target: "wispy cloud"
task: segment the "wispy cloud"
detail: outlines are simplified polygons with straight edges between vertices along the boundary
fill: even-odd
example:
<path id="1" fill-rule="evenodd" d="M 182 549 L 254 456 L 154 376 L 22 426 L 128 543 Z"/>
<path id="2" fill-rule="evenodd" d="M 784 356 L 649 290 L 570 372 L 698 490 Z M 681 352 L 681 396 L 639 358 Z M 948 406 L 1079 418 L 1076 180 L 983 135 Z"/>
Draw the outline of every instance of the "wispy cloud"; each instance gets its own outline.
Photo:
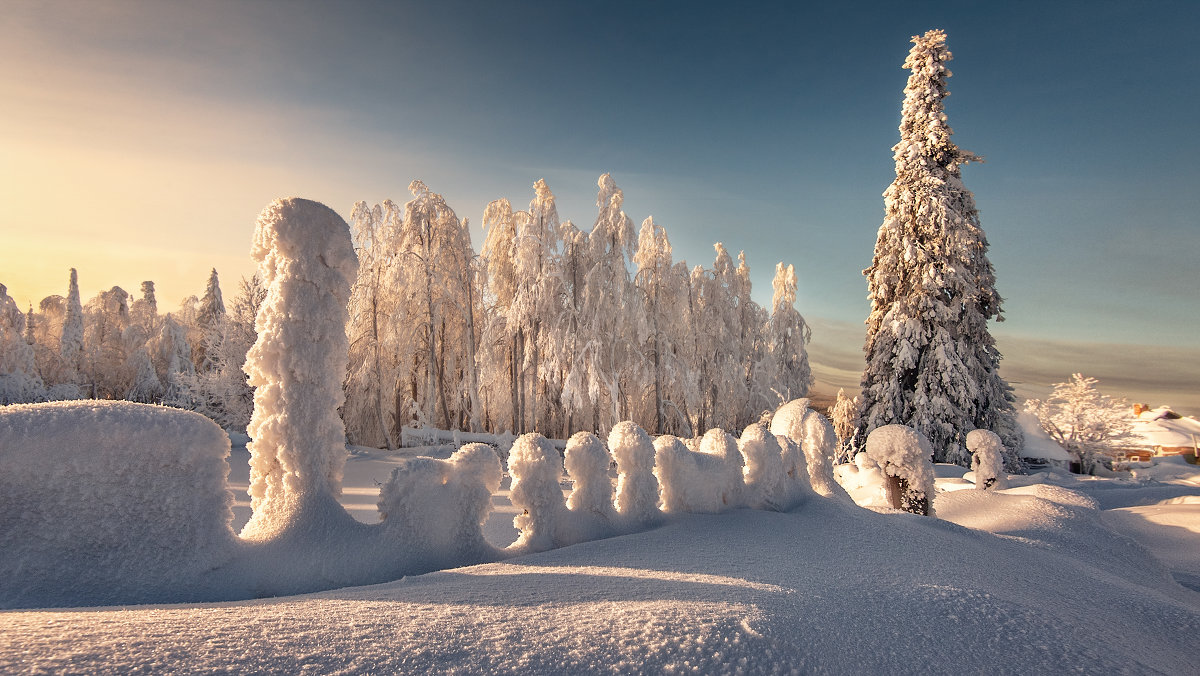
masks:
<path id="1" fill-rule="evenodd" d="M 1033 339 L 994 332 L 998 346 L 1004 356 L 1001 371 L 1020 399 L 1041 398 L 1048 394 L 1053 384 L 1067 380 L 1072 373 L 1078 372 L 1099 379 L 1099 390 L 1111 396 L 1154 405 L 1171 405 L 1178 413 L 1200 415 L 1200 349 L 1194 348 L 1078 342 Z M 813 327 L 813 339 L 809 353 L 818 382 L 829 388 L 857 391 L 864 361 L 862 351 L 865 329 L 862 325 L 816 318 L 809 321 Z"/>

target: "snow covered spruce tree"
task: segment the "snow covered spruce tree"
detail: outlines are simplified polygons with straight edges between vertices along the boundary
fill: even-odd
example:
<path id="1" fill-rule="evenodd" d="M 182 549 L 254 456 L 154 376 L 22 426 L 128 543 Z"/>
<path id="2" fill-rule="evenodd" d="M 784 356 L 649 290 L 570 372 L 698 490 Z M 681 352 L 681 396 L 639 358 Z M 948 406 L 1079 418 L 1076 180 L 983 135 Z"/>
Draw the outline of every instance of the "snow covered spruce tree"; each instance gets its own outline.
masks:
<path id="1" fill-rule="evenodd" d="M 954 145 L 944 109 L 951 54 L 946 48 L 944 31 L 934 30 L 917 37 L 903 67 L 911 69 L 903 101 L 900 142 L 893 147 L 896 178 L 884 194 L 886 214 L 878 235 L 871 266 L 865 270 L 872 307 L 867 320 L 861 430 L 864 437 L 875 429 L 892 423 L 914 426 L 930 440 L 935 460 L 966 464 L 971 459 L 964 446 L 965 434 L 974 429 L 989 429 L 1000 435 L 1009 454 L 1006 462 L 1015 468 L 1022 442 L 1015 418 L 1011 389 L 997 372 L 1001 357 L 987 328 L 989 319 L 1001 320 L 1001 299 L 994 286 L 994 271 L 986 255 L 988 246 L 971 192 L 962 185 L 959 166 L 981 158 Z"/>
<path id="2" fill-rule="evenodd" d="M 345 430 L 337 409 L 345 402 L 342 384 L 347 365 L 348 342 L 345 329 L 350 288 L 356 276 L 357 263 L 348 226 L 334 211 L 319 203 L 296 198 L 276 200 L 259 215 L 251 252 L 267 292 L 256 319 L 257 339 L 246 358 L 245 369 L 254 390 L 254 409 L 249 426 L 251 460 L 250 488 L 253 514 L 240 535 L 254 540 L 266 539 L 303 525 L 339 528 L 348 517 L 337 502 L 346 455 Z"/>

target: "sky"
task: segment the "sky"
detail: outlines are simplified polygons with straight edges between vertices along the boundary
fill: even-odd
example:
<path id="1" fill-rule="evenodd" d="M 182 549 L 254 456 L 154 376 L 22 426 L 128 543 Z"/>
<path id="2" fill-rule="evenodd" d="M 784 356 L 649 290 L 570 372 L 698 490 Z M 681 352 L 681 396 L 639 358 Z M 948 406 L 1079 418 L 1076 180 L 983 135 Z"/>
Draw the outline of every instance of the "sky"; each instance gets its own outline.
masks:
<path id="1" fill-rule="evenodd" d="M 315 198 L 348 217 L 354 201 L 406 200 L 408 183 L 419 177 L 471 222 L 478 247 L 483 206 L 500 196 L 525 205 L 542 177 L 557 194 L 560 215 L 587 229 L 595 218 L 596 177 L 610 172 L 625 194 L 625 210 L 638 225 L 648 214 L 667 229 L 677 259 L 709 266 L 714 241 L 746 253 L 759 302 L 769 304 L 775 262 L 796 265 L 800 313 L 836 330 L 813 334 L 813 355 L 842 359 L 858 353 L 868 304 L 864 277 L 884 210 L 881 194 L 890 182 L 911 36 L 942 27 L 954 56 L 947 111 L 957 145 L 986 157 L 962 173 L 981 213 L 1007 321 L 992 327 L 1014 372 L 1035 360 L 1045 368 L 1029 381 L 1041 387 L 1116 353 L 1134 364 L 1116 374 L 1137 380 L 1138 362 L 1182 357 L 1170 395 L 1200 402 L 1200 265 L 1200 139 L 1193 120 L 1200 105 L 1199 3 L 1191 2 L 822 3 L 584 2 L 7 2 L 0 16 L 0 233 L 0 280 L 22 306 L 66 289 L 69 268 L 77 267 L 84 299 L 115 284 L 135 292 L 143 279 L 155 280 L 162 308 L 203 291 L 210 267 L 218 270 L 227 294 L 254 268 L 247 254 L 255 216 L 275 197 Z M 1062 359 L 1045 360 L 1047 341 Z"/>

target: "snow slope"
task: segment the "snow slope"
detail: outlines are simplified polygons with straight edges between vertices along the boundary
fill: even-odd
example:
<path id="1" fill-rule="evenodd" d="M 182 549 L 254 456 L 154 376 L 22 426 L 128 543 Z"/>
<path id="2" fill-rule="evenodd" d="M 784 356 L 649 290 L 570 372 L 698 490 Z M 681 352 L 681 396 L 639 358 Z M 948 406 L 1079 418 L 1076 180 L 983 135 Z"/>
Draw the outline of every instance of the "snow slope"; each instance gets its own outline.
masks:
<path id="1" fill-rule="evenodd" d="M 739 509 L 725 514 L 673 516 L 657 529 L 488 564 L 411 577 L 390 583 L 275 599 L 229 603 L 0 613 L 0 672 L 250 671 L 351 673 L 496 672 L 804 673 L 1107 672 L 1197 673 L 1200 662 L 1188 639 L 1200 630 L 1200 595 L 1177 585 L 1145 548 L 1103 527 L 1094 501 L 1052 485 L 997 491 L 962 490 L 938 495 L 937 514 L 962 524 L 814 498 L 792 514 Z M 989 527 L 995 534 L 964 526 Z"/>

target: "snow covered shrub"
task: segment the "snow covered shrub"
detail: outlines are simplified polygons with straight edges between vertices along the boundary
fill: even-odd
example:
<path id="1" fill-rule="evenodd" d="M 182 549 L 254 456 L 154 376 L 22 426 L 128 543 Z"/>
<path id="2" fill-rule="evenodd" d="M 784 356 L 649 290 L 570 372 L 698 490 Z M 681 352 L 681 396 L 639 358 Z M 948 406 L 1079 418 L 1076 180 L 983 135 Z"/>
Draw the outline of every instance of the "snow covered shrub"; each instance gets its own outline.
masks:
<path id="1" fill-rule="evenodd" d="M 719 457 L 725 460 L 722 464 L 724 478 L 721 484 L 721 502 L 727 509 L 744 506 L 744 460 L 736 440 L 729 434 L 720 428 L 714 428 L 707 431 L 701 439 L 697 450 L 702 453 Z"/>
<path id="2" fill-rule="evenodd" d="M 786 509 L 786 487 L 783 481 L 784 473 L 782 451 L 775 436 L 769 432 L 766 425 L 762 423 L 754 423 L 745 428 L 738 444 L 745 461 L 744 473 L 746 504 L 752 508 L 777 510 Z"/>
<path id="3" fill-rule="evenodd" d="M 868 436 L 865 445 L 865 451 L 892 481 L 884 481 L 892 507 L 922 515 L 932 515 L 932 506 L 934 494 L 934 475 L 931 460 L 932 450 L 925 436 L 912 428 L 902 425 L 888 425 L 874 429 Z"/>
<path id="4" fill-rule="evenodd" d="M 770 430 L 773 434 L 785 436 L 801 445 L 804 452 L 809 486 L 823 497 L 849 497 L 835 479 L 832 466 L 832 459 L 836 450 L 837 438 L 830 423 L 824 416 L 808 407 L 809 399 L 796 399 L 780 407 L 772 417 Z"/>
<path id="5" fill-rule="evenodd" d="M 200 575 L 227 562 L 233 554 L 236 540 L 231 529 L 233 497 L 227 489 L 229 440 L 218 426 L 198 414 L 155 406 L 116 401 L 79 401 L 0 407 L 0 577 L 0 607 L 83 605 L 87 604 L 165 602 L 189 598 Z"/>
<path id="6" fill-rule="evenodd" d="M 253 413 L 247 432 L 252 439 L 250 487 L 253 513 L 241 536 L 263 540 L 287 528 L 305 509 L 340 510 L 334 498 L 339 494 L 346 455 L 344 426 L 337 410 L 345 400 L 342 384 L 346 371 L 348 346 L 345 330 L 348 296 L 358 267 L 348 227 L 339 215 L 321 203 L 295 198 L 275 200 L 259 215 L 250 254 L 258 263 L 258 274 L 268 291 L 256 318 L 257 340 L 248 352 L 244 368 L 255 391 Z"/>
<path id="7" fill-rule="evenodd" d="M 780 435 L 774 435 L 781 450 L 781 457 L 783 474 L 782 479 L 784 509 L 790 509 L 796 507 L 814 494 L 811 484 L 806 460 L 801 444 L 786 436 Z"/>
<path id="8" fill-rule="evenodd" d="M 510 498 L 513 507 L 524 511 L 514 518 L 514 525 L 521 534 L 510 548 L 531 552 L 545 551 L 565 544 L 569 516 L 559 482 L 562 477 L 562 468 L 557 450 L 540 434 L 530 433 L 517 437 L 508 457 L 508 471 L 512 478 Z"/>
<path id="9" fill-rule="evenodd" d="M 1004 448 L 1000 437 L 990 430 L 977 430 L 970 431 L 966 438 L 966 446 L 972 453 L 972 468 L 977 488 L 984 490 L 991 489 L 1003 489 L 1007 487 L 1007 475 L 1004 469 Z"/>
<path id="10" fill-rule="evenodd" d="M 615 521 L 615 510 L 613 506 L 613 488 L 608 473 L 611 462 L 611 456 L 600 440 L 591 432 L 578 432 L 569 439 L 566 446 L 564 458 L 565 469 L 575 485 L 566 502 L 567 507 L 581 520 L 596 522 L 592 524 L 580 524 L 582 530 L 592 525 L 597 528 L 610 527 Z"/>
<path id="11" fill-rule="evenodd" d="M 491 496 L 499 487 L 503 475 L 499 459 L 491 447 L 479 442 L 463 446 L 447 460 L 422 457 L 407 459 L 394 469 L 388 482 L 381 488 L 379 506 L 388 539 L 413 550 L 414 554 L 439 567 L 478 559 L 491 548 L 484 538 L 482 527 L 492 509 Z"/>
<path id="12" fill-rule="evenodd" d="M 653 441 L 656 452 L 654 473 L 660 485 L 663 512 L 678 512 L 716 513 L 732 507 L 727 501 L 731 492 L 730 487 L 729 459 L 721 454 L 690 451 L 676 436 L 664 435 Z"/>
<path id="13" fill-rule="evenodd" d="M 661 515 L 658 507 L 659 495 L 658 481 L 654 474 L 655 449 L 649 437 L 641 427 L 630 421 L 622 421 L 613 427 L 608 437 L 608 444 L 618 470 L 617 494 L 615 502 L 616 511 L 623 519 L 632 524 L 649 524 Z"/>

